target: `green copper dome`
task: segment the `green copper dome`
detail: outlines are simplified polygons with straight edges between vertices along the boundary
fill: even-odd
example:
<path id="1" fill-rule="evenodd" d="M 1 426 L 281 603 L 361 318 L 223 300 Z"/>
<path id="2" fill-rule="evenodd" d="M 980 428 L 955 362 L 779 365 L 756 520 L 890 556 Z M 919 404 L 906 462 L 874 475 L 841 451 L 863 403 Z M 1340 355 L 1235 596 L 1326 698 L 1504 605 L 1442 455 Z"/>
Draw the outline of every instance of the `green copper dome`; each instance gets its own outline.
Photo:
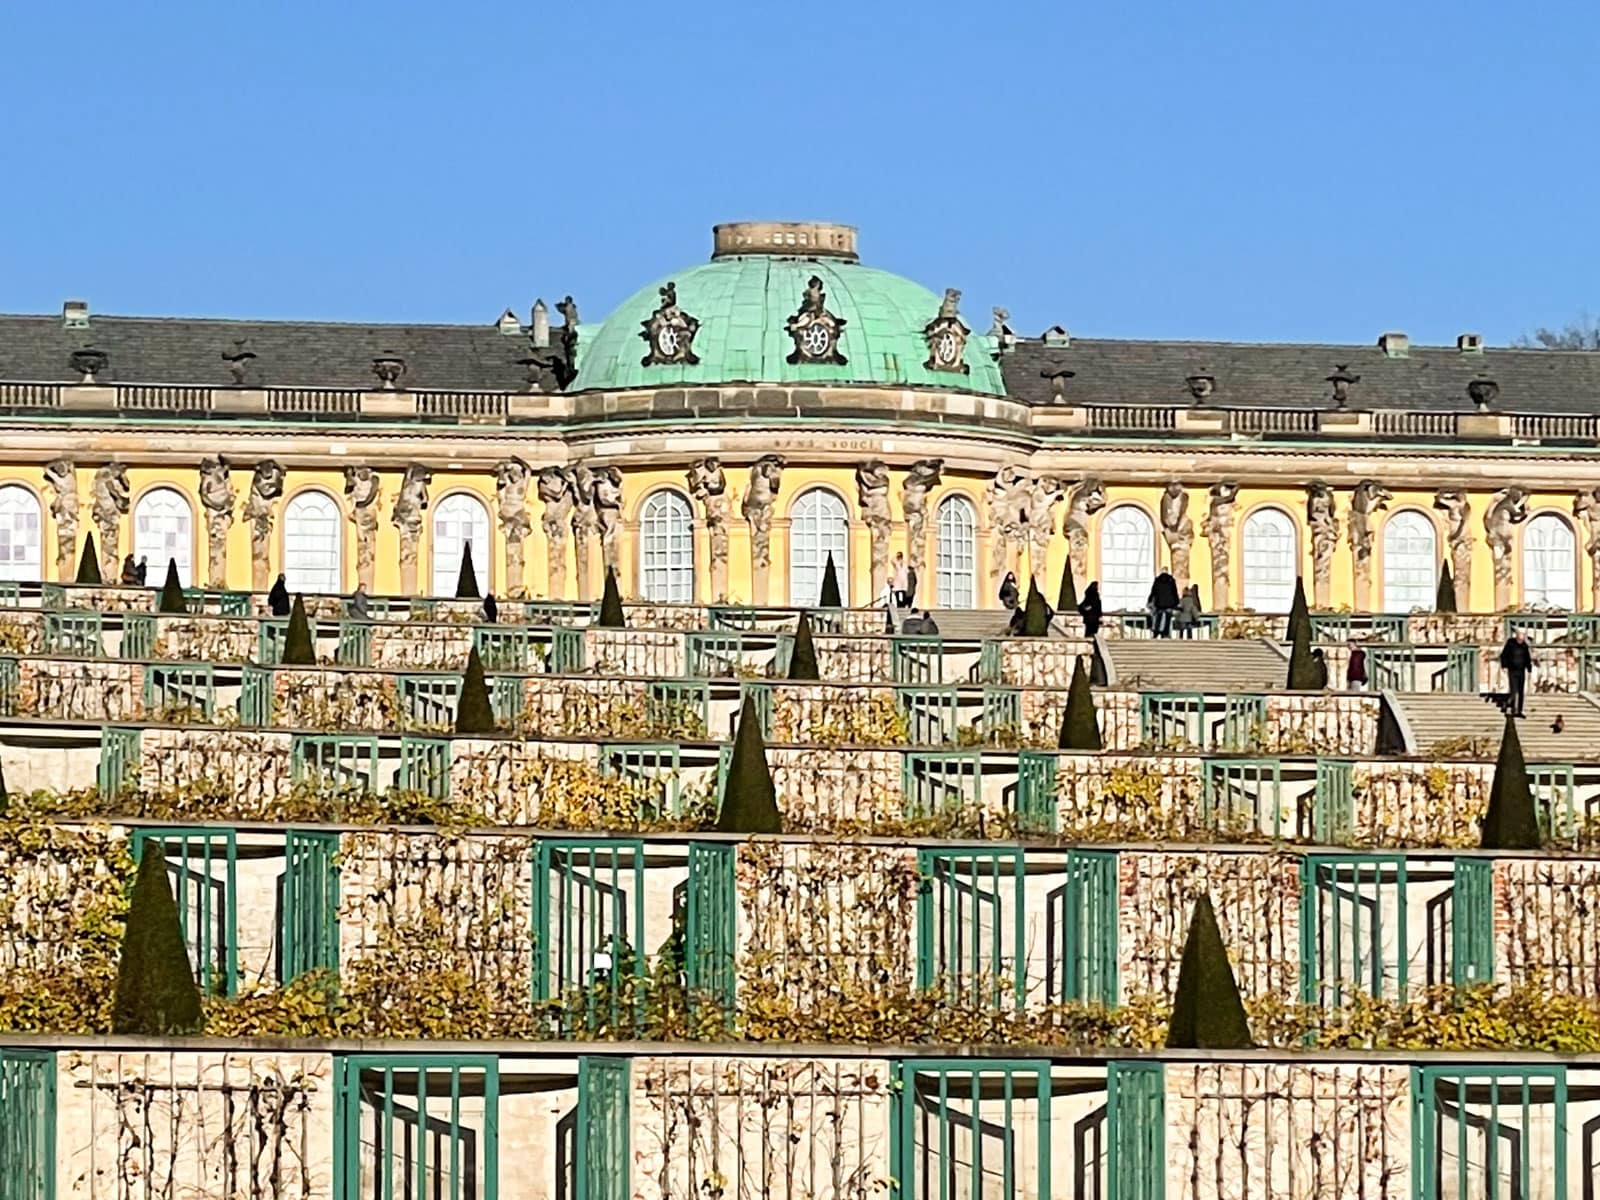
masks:
<path id="1" fill-rule="evenodd" d="M 577 351 L 578 374 L 569 391 L 626 390 L 732 383 L 910 386 L 1001 395 L 1005 390 L 991 339 L 950 318 L 952 302 L 907 279 L 858 264 L 854 258 L 854 231 L 845 227 L 763 224 L 717 226 L 717 252 L 711 262 L 676 273 L 635 293 L 597 327 L 581 327 Z M 652 340 L 646 329 L 660 325 L 667 284 L 674 284 L 676 308 L 668 313 L 678 337 Z M 955 338 L 942 341 L 943 360 L 936 360 L 928 329 L 944 311 L 935 331 L 953 329 Z M 801 349 L 790 320 L 816 325 Z M 659 361 L 686 341 L 688 348 L 678 354 L 698 361 Z M 929 367 L 930 360 L 965 365 L 966 371 Z M 809 299 L 814 314 L 809 320 L 800 312 Z M 808 286 L 813 277 L 821 281 L 821 296 Z"/>

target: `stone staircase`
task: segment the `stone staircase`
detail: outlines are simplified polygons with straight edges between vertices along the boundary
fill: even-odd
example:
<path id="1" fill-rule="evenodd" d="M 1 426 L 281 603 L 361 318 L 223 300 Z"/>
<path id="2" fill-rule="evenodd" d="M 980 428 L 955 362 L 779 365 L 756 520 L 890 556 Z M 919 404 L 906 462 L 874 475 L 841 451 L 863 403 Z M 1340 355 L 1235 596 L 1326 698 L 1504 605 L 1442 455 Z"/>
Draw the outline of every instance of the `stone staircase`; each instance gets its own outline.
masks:
<path id="1" fill-rule="evenodd" d="M 1505 717 L 1497 706 L 1477 694 L 1431 692 L 1427 693 L 1392 693 L 1391 698 L 1401 715 L 1408 732 L 1408 750 L 1425 755 L 1436 744 L 1466 738 L 1481 740 L 1489 757 L 1496 753 L 1503 733 Z M 1586 694 L 1529 694 L 1525 708 L 1526 718 L 1518 722 L 1518 734 L 1526 760 L 1567 762 L 1600 757 L 1600 706 Z M 1557 734 L 1550 728 L 1559 714 L 1563 720 L 1563 730 Z"/>
<path id="2" fill-rule="evenodd" d="M 1119 639 L 1101 637 L 1099 645 L 1114 687 L 1159 691 L 1254 692 L 1282 689 L 1287 681 L 1287 660 L 1273 644 L 1265 641 L 1194 639 Z"/>
<path id="3" fill-rule="evenodd" d="M 932 615 L 939 628 L 941 638 L 948 641 L 979 641 L 1006 636 L 1011 613 L 1003 609 L 934 609 Z M 1051 636 L 1058 637 L 1065 636 L 1057 623 L 1052 623 Z M 921 609 L 914 609 L 904 615 L 909 616 L 914 612 L 920 614 Z"/>

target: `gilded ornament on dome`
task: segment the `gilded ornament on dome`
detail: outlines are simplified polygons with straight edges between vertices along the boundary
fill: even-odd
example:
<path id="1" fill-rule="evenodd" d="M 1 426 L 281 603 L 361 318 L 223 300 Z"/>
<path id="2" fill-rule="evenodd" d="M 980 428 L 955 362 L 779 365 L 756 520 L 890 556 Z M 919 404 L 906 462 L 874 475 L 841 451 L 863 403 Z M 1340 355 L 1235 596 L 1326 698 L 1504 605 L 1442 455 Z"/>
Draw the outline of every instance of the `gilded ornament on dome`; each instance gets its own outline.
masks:
<path id="1" fill-rule="evenodd" d="M 696 318 L 682 311 L 678 306 L 674 282 L 669 282 L 659 290 L 661 304 L 642 325 L 641 336 L 650 349 L 640 362 L 644 366 L 681 364 L 696 365 L 700 360 L 693 350 L 692 342 L 701 323 Z"/>
<path id="2" fill-rule="evenodd" d="M 964 374 L 970 373 L 970 368 L 964 360 L 965 342 L 971 331 L 961 320 L 958 314 L 961 291 L 952 288 L 946 290 L 938 313 L 924 328 L 924 336 L 930 354 L 924 365 L 925 369 Z"/>
<path id="3" fill-rule="evenodd" d="M 838 348 L 846 320 L 829 313 L 822 279 L 814 275 L 809 278 L 800 309 L 786 322 L 786 331 L 794 340 L 795 348 L 786 361 L 791 364 L 805 363 L 845 365 L 848 361 Z"/>

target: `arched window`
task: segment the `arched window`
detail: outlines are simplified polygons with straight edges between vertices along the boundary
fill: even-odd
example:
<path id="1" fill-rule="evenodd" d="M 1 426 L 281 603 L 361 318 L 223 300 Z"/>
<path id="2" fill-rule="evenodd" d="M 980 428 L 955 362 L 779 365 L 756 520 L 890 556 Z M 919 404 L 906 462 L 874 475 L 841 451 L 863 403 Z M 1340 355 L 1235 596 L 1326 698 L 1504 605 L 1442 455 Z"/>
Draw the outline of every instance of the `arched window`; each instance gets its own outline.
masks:
<path id="1" fill-rule="evenodd" d="M 1242 536 L 1243 605 L 1258 612 L 1286 613 L 1292 604 L 1297 576 L 1297 548 L 1296 531 L 1293 519 L 1281 510 L 1272 507 L 1255 510 L 1244 522 Z"/>
<path id="2" fill-rule="evenodd" d="M 1149 595 L 1155 572 L 1155 526 L 1148 515 L 1136 506 L 1124 504 L 1109 510 L 1102 520 L 1100 531 L 1100 584 L 1102 604 L 1106 612 L 1142 610 Z M 1081 581 L 1077 586 L 1084 587 L 1088 581 Z"/>
<path id="3" fill-rule="evenodd" d="M 447 496 L 433 508 L 432 527 L 432 595 L 450 597 L 455 596 L 465 545 L 471 544 L 474 570 L 481 591 L 489 589 L 490 519 L 486 505 L 468 493 L 456 492 Z"/>
<path id="4" fill-rule="evenodd" d="M 42 580 L 42 513 L 39 501 L 30 489 L 16 485 L 0 486 L 0 580 Z"/>
<path id="5" fill-rule="evenodd" d="M 1522 604 L 1525 608 L 1544 607 L 1569 610 L 1576 607 L 1576 544 L 1572 528 L 1563 518 L 1552 513 L 1542 513 L 1527 522 L 1522 535 Z"/>
<path id="6" fill-rule="evenodd" d="M 283 517 L 283 571 L 289 592 L 336 594 L 342 591 L 342 515 L 336 502 L 327 494 L 316 491 L 303 491 L 288 502 Z"/>
<path id="7" fill-rule="evenodd" d="M 827 557 L 831 552 L 844 604 L 849 605 L 848 520 L 844 503 L 836 494 L 821 488 L 815 488 L 800 494 L 791 510 L 789 596 L 791 606 L 814 607 L 818 603 Z"/>
<path id="8" fill-rule="evenodd" d="M 936 510 L 935 597 L 939 606 L 945 608 L 970 608 L 976 605 L 976 509 L 970 500 L 960 495 L 948 495 L 940 502 Z"/>
<path id="9" fill-rule="evenodd" d="M 676 491 L 660 490 L 648 497 L 640 511 L 640 564 L 641 594 L 643 600 L 672 603 L 693 602 L 695 577 L 693 519 L 689 502 Z"/>
<path id="10" fill-rule="evenodd" d="M 168 561 L 175 561 L 179 580 L 184 587 L 192 586 L 193 518 L 189 503 L 181 493 L 172 488 L 160 487 L 146 492 L 136 504 L 133 515 L 133 558 L 146 560 L 147 584 L 158 585 L 164 580 Z"/>
<path id="11" fill-rule="evenodd" d="M 1434 524 L 1426 515 L 1415 511 L 1399 511 L 1388 518 L 1383 529 L 1382 607 L 1385 612 L 1406 613 L 1416 608 L 1431 609 L 1436 602 L 1438 550 Z"/>

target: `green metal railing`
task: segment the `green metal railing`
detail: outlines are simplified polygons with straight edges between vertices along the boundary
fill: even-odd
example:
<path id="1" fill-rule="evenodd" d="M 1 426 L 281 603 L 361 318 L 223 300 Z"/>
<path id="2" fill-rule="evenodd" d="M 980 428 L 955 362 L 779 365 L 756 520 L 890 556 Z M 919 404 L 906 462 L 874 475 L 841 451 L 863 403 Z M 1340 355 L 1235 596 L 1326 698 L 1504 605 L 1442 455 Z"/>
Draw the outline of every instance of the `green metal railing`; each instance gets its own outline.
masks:
<path id="1" fill-rule="evenodd" d="M 378 792 L 379 738 L 370 734 L 295 734 L 292 746 L 292 778 L 297 781 L 316 779 L 344 786 L 353 786 L 367 792 Z"/>
<path id="2" fill-rule="evenodd" d="M 247 727 L 259 728 L 270 724 L 273 710 L 273 668 L 245 664 L 241 669 L 241 678 L 238 708 L 240 724 Z"/>
<path id="3" fill-rule="evenodd" d="M 403 674 L 397 677 L 398 708 L 404 721 L 428 728 L 453 728 L 463 676 L 447 673 L 425 674 Z"/>
<path id="4" fill-rule="evenodd" d="M 44 614 L 43 647 L 45 654 L 81 657 L 100 657 L 104 654 L 103 618 L 100 612 L 68 611 L 48 611 Z"/>
<path id="5" fill-rule="evenodd" d="M 1316 842 L 1324 844 L 1338 844 L 1347 842 L 1352 837 L 1354 826 L 1354 814 L 1353 761 L 1319 758 L 1316 763 L 1316 776 L 1311 827 L 1311 835 Z"/>
<path id="6" fill-rule="evenodd" d="M 373 626 L 371 621 L 346 619 L 340 622 L 335 652 L 335 662 L 342 666 L 363 667 L 371 665 L 371 651 Z"/>
<path id="7" fill-rule="evenodd" d="M 1370 649 L 1371 643 L 1402 643 L 1407 641 L 1408 616 L 1401 614 L 1311 614 L 1312 640 L 1323 642 L 1343 642 L 1357 638 L 1367 643 Z"/>
<path id="8" fill-rule="evenodd" d="M 56 1165 L 57 1069 L 54 1052 L 38 1050 L 0 1050 L 0 1200 L 56 1200 Z"/>
<path id="9" fill-rule="evenodd" d="M 1408 942 L 1408 874 L 1406 858 L 1395 854 L 1309 855 L 1301 861 L 1302 902 L 1301 919 L 1301 1002 L 1333 1010 L 1346 1007 L 1356 995 L 1403 1001 L 1408 997 L 1410 957 Z"/>
<path id="10" fill-rule="evenodd" d="M 101 732 L 99 761 L 97 768 L 97 790 L 102 797 L 112 797 L 137 784 L 140 769 L 142 730 L 138 728 L 103 726 Z"/>
<path id="11" fill-rule="evenodd" d="M 584 670 L 586 659 L 584 634 L 582 629 L 557 626 L 553 629 L 547 653 L 545 669 L 547 673 L 561 675 L 581 674 Z"/>
<path id="12" fill-rule="evenodd" d="M 14 656 L 0 656 L 0 715 L 7 716 L 20 715 L 20 660 Z"/>
<path id="13" fill-rule="evenodd" d="M 686 665 L 689 675 L 699 678 L 731 678 L 737 676 L 754 637 L 747 640 L 746 632 L 704 632 L 696 631 L 685 634 Z M 762 636 L 762 645 L 771 642 L 770 636 Z"/>
<path id="14" fill-rule="evenodd" d="M 1392 691 L 1411 692 L 1416 690 L 1416 648 L 1409 644 L 1371 646 L 1367 651 L 1367 667 L 1372 689 L 1376 691 Z"/>
<path id="15" fill-rule="evenodd" d="M 649 972 L 644 945 L 644 848 L 641 840 L 575 838 L 542 840 L 537 845 L 532 910 L 534 962 L 533 999 L 560 1004 L 558 1023 L 561 1035 L 607 1032 L 614 1036 L 631 1036 L 642 1013 L 643 991 L 637 985 Z"/>
<path id="16" fill-rule="evenodd" d="M 265 667 L 281 664 L 288 625 L 288 620 L 284 618 L 262 618 L 258 621 L 257 634 L 257 662 Z M 311 632 L 311 644 L 315 648 L 317 635 L 315 623 L 308 620 L 308 626 Z"/>
<path id="17" fill-rule="evenodd" d="M 334 1200 L 394 1200 L 398 1197 L 432 1200 L 498 1200 L 499 1061 L 494 1055 L 350 1055 L 337 1057 L 334 1120 Z"/>
<path id="18" fill-rule="evenodd" d="M 738 900 L 735 881 L 736 847 L 731 844 L 691 842 L 689 848 L 685 912 L 685 980 L 690 993 L 691 1011 L 702 1002 L 731 1017 L 735 994 L 736 921 Z"/>
<path id="19" fill-rule="evenodd" d="M 907 750 L 901 756 L 904 815 L 909 819 L 929 818 L 944 814 L 974 813 L 981 805 L 982 761 L 980 751 L 972 750 Z"/>
<path id="20" fill-rule="evenodd" d="M 1108 1065 L 1107 1135 L 1107 1200 L 1164 1200 L 1167 1170 L 1164 1065 L 1159 1062 L 1113 1062 Z"/>
<path id="21" fill-rule="evenodd" d="M 625 1058 L 584 1057 L 579 1060 L 577 1125 L 575 1141 L 575 1200 L 629 1200 L 631 1189 L 630 1061 Z"/>
<path id="22" fill-rule="evenodd" d="M 1575 771 L 1572 764 L 1552 763 L 1531 763 L 1527 765 L 1529 785 L 1541 829 L 1546 837 L 1559 841 L 1571 841 L 1577 837 L 1581 825 L 1576 803 Z"/>
<path id="23" fill-rule="evenodd" d="M 739 699 L 741 712 L 746 700 L 750 700 L 764 738 L 770 739 L 772 735 L 774 697 L 772 685 L 763 682 L 744 680 L 739 682 Z M 738 714 L 736 712 L 728 735 L 730 739 L 735 734 Z"/>
<path id="24" fill-rule="evenodd" d="M 654 742 L 650 743 L 607 743 L 599 746 L 599 762 L 602 775 L 620 779 L 649 788 L 654 798 L 654 812 L 639 812 L 640 819 L 681 816 L 681 769 L 679 744 L 675 742 Z"/>
<path id="25" fill-rule="evenodd" d="M 918 899 L 918 987 L 941 989 L 950 1000 L 990 1007 L 1022 1006 L 1025 990 L 1023 878 L 1024 862 L 1020 846 L 977 849 L 923 849 L 918 852 L 921 886 Z"/>
<path id="26" fill-rule="evenodd" d="M 145 711 L 152 716 L 167 720 L 210 721 L 215 713 L 215 689 L 214 668 L 209 664 L 180 664 L 150 663 L 144 668 L 143 699 Z"/>
<path id="27" fill-rule="evenodd" d="M 890 639 L 891 677 L 896 684 L 938 685 L 943 683 L 943 640 L 937 636 L 897 636 Z"/>
<path id="28" fill-rule="evenodd" d="M 473 645 L 478 652 L 486 672 L 498 672 L 519 674 L 529 672 L 534 659 L 535 638 L 532 630 L 515 626 L 479 625 L 473 628 Z"/>
<path id="29" fill-rule="evenodd" d="M 1412 1108 L 1413 1200 L 1532 1200 L 1536 1197 L 1563 1200 L 1568 1196 L 1567 1083 L 1565 1066 L 1520 1067 L 1495 1065 L 1482 1067 L 1450 1066 L 1413 1067 L 1411 1074 Z M 1584 1179 L 1583 1195 L 1591 1195 L 1590 1180 Z"/>
<path id="30" fill-rule="evenodd" d="M 438 799 L 449 797 L 452 756 L 450 739 L 445 737 L 429 737 L 406 734 L 400 739 L 400 761 L 396 777 L 396 786 L 402 790 L 413 791 Z"/>
<path id="31" fill-rule="evenodd" d="M 1017 756 L 1017 780 L 1011 795 L 1011 809 L 1015 813 L 1019 832 L 1043 835 L 1053 834 L 1057 828 L 1058 799 L 1057 795 L 1058 757 L 1054 751 L 1021 750 Z"/>
<path id="32" fill-rule="evenodd" d="M 709 685 L 705 680 L 651 680 L 646 689 L 646 721 L 656 728 L 681 730 L 691 735 L 702 734 L 708 728 L 710 699 Z M 768 690 L 763 728 L 764 735 L 771 729 L 771 698 Z"/>
<path id="33" fill-rule="evenodd" d="M 307 972 L 320 970 L 337 973 L 340 964 L 338 835 L 334 833 L 290 829 L 286 834 L 280 930 L 281 960 L 279 966 L 279 981 L 285 985 Z"/>
<path id="34" fill-rule="evenodd" d="M 66 607 L 66 587 L 61 584 L 45 582 L 41 584 L 41 608 L 47 610 L 60 609 Z"/>
<path id="35" fill-rule="evenodd" d="M 892 1088 L 889 1193 L 891 1200 L 973 1200 L 1056 1196 L 1052 1188 L 1051 1071 L 1048 1059 L 908 1059 L 895 1062 Z M 1095 1197 L 1098 1190 L 1074 1191 L 1069 1188 L 1058 1195 Z"/>
<path id="36" fill-rule="evenodd" d="M 1446 648 L 1446 661 L 1443 670 L 1434 675 L 1434 689 L 1448 692 L 1473 694 L 1478 692 L 1480 663 L 1478 647 L 1474 645 L 1452 644 Z"/>
<path id="37" fill-rule="evenodd" d="M 1282 770 L 1279 758 L 1250 758 L 1207 759 L 1202 762 L 1202 824 L 1209 830 L 1224 835 L 1262 832 L 1278 838 L 1294 831 L 1284 831 L 1284 806 L 1282 802 Z"/>
<path id="38" fill-rule="evenodd" d="M 1140 742 L 1156 748 L 1196 748 L 1205 746 L 1205 729 L 1206 697 L 1199 692 L 1142 692 L 1140 696 Z"/>
<path id="39" fill-rule="evenodd" d="M 1494 976 L 1494 932 L 1493 863 L 1488 858 L 1462 858 L 1454 861 L 1450 921 L 1451 978 L 1455 986 L 1468 986 L 1490 982 Z"/>
<path id="40" fill-rule="evenodd" d="M 133 661 L 145 661 L 154 658 L 158 636 L 157 618 L 154 614 L 129 612 L 122 615 L 122 633 L 118 654 L 121 659 Z"/>
<path id="41" fill-rule="evenodd" d="M 1118 854 L 1113 851 L 1073 850 L 1068 851 L 1067 881 L 1047 896 L 1047 937 L 1046 998 L 1048 1003 L 1085 1002 L 1114 1008 L 1119 1002 L 1118 956 Z"/>
<path id="42" fill-rule="evenodd" d="M 180 927 L 202 994 L 234 996 L 238 983 L 237 851 L 235 830 L 202 827 L 135 828 L 129 849 L 136 864 L 141 860 L 145 847 L 154 842 L 161 846 L 173 886 Z"/>
<path id="43" fill-rule="evenodd" d="M 936 746 L 957 743 L 960 726 L 960 697 L 955 685 L 913 687 L 897 686 L 894 690 L 896 704 L 907 723 L 910 744 L 918 746 Z"/>

